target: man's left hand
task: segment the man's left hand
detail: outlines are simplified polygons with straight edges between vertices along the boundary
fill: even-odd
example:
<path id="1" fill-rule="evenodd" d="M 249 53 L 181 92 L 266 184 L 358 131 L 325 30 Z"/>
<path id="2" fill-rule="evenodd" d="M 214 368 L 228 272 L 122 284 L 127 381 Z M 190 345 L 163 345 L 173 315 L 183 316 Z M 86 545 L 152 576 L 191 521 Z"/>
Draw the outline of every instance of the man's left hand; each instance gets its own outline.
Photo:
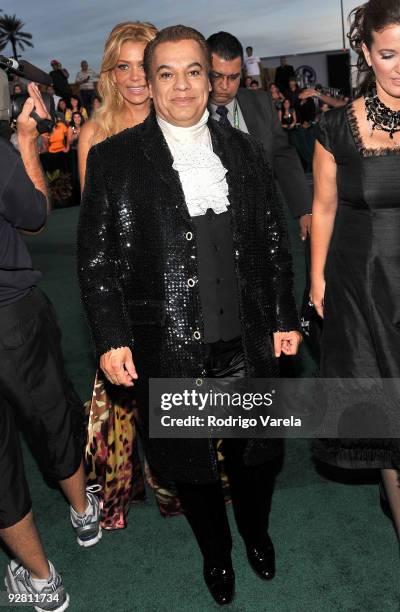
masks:
<path id="1" fill-rule="evenodd" d="M 274 347 L 275 355 L 278 359 L 282 353 L 286 355 L 296 355 L 298 351 L 302 338 L 301 334 L 297 331 L 289 331 L 287 332 L 274 332 L 273 336 L 274 342 Z"/>
<path id="2" fill-rule="evenodd" d="M 302 215 L 299 219 L 300 230 L 300 234 L 301 240 L 305 241 L 310 234 L 311 232 L 311 227 L 312 215 L 310 214 L 304 214 L 306 215 Z"/>

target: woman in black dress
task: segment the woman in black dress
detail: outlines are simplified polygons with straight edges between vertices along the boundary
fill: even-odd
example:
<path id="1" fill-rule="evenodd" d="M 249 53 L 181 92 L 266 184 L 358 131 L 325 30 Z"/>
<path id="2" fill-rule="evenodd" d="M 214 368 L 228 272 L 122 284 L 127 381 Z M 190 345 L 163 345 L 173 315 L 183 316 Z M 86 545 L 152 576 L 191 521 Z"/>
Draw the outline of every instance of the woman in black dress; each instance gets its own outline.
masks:
<path id="1" fill-rule="evenodd" d="M 288 99 L 285 99 L 281 110 L 279 110 L 279 117 L 281 124 L 283 128 L 289 130 L 293 129 L 296 125 L 297 121 L 296 111 L 292 108 Z"/>
<path id="2" fill-rule="evenodd" d="M 400 379 L 400 4 L 399 0 L 371 0 L 353 11 L 350 38 L 353 49 L 358 53 L 360 74 L 365 73 L 360 90 L 361 95 L 345 108 L 338 108 L 324 114 L 319 125 L 314 161 L 315 191 L 311 237 L 312 246 L 311 301 L 324 321 L 320 373 L 323 378 L 357 379 Z M 400 465 L 400 438 L 355 438 L 321 440 L 316 445 L 316 455 L 318 459 L 339 467 L 380 469 L 394 524 L 400 537 L 400 492 L 397 469 Z"/>

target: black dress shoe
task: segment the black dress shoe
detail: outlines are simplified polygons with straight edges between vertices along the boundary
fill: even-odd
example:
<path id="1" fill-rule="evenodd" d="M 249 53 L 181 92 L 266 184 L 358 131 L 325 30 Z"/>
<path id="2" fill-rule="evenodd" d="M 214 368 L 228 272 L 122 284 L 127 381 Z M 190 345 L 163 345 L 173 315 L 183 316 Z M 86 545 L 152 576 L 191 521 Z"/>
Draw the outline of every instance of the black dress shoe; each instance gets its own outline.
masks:
<path id="1" fill-rule="evenodd" d="M 218 605 L 224 605 L 232 602 L 234 596 L 235 576 L 232 566 L 224 566 L 226 567 L 209 565 L 205 564 L 203 572 L 205 582 L 212 596 Z"/>
<path id="2" fill-rule="evenodd" d="M 269 536 L 266 536 L 260 544 L 250 545 L 246 546 L 248 560 L 250 565 L 259 578 L 265 580 L 272 580 L 275 575 L 275 553 L 273 543 Z"/>

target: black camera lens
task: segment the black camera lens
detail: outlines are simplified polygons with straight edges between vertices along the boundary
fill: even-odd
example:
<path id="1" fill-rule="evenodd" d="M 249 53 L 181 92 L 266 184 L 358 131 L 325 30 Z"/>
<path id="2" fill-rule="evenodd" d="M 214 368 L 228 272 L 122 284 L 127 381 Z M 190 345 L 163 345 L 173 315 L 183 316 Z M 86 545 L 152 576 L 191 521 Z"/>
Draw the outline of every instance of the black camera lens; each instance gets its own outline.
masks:
<path id="1" fill-rule="evenodd" d="M 29 96 L 28 94 L 17 94 L 11 96 L 11 120 L 15 121 L 21 112 L 24 105 Z M 50 94 L 46 93 L 42 93 L 41 95 L 47 109 L 51 117 L 54 119 L 55 112 L 54 99 Z"/>
<path id="2" fill-rule="evenodd" d="M 22 94 L 16 94 L 11 96 L 11 120 L 14 121 L 16 120 L 22 110 L 22 108 L 24 104 L 28 97 L 28 94 L 24 94 L 20 93 Z"/>

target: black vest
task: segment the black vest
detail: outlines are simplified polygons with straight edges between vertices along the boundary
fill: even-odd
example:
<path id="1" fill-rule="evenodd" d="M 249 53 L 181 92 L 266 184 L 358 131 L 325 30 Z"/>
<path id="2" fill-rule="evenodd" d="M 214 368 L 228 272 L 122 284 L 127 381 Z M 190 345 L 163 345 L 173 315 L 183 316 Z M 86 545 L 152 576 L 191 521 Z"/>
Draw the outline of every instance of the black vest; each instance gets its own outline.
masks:
<path id="1" fill-rule="evenodd" d="M 232 235 L 229 211 L 216 215 L 212 209 L 208 209 L 206 215 L 191 217 L 195 226 L 197 235 L 198 276 L 200 295 L 204 325 L 204 331 L 203 342 L 208 343 L 216 342 L 221 339 L 226 341 L 241 335 L 241 326 L 239 316 L 239 310 Z"/>

